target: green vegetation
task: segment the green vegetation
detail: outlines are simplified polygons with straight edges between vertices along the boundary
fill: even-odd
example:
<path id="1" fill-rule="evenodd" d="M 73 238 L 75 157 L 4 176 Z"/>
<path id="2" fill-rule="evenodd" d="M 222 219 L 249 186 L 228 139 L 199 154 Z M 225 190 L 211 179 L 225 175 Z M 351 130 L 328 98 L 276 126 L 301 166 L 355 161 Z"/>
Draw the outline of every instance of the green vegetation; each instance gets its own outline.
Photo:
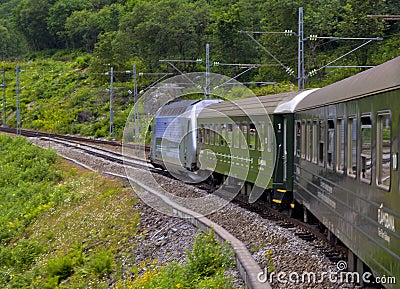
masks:
<path id="1" fill-rule="evenodd" d="M 121 281 L 117 283 L 116 288 L 128 288 L 137 289 L 141 288 L 152 289 L 160 288 L 167 289 L 171 288 L 199 289 L 203 288 L 222 289 L 227 289 L 234 288 L 231 279 L 225 276 L 225 271 L 233 265 L 233 252 L 229 244 L 219 245 L 215 238 L 214 233 L 212 232 L 208 234 L 201 234 L 196 237 L 192 253 L 187 251 L 188 257 L 186 264 L 180 264 L 174 261 L 165 267 L 160 267 L 152 266 L 155 267 L 147 271 L 139 278 L 132 280 Z"/>
<path id="2" fill-rule="evenodd" d="M 109 179 L 71 167 L 57 157 L 54 151 L 38 149 L 21 138 L 12 138 L 0 133 L 0 152 L 2 156 L 0 163 L 1 182 L 0 187 L 0 288 L 107 288 L 111 279 L 117 280 L 121 279 L 122 269 L 122 260 L 129 257 L 134 246 L 131 238 L 136 234 L 140 213 L 134 207 L 136 200 L 123 187 L 121 182 Z"/>
<path id="3" fill-rule="evenodd" d="M 55 185 L 61 178 L 61 173 L 54 165 L 56 161 L 56 153 L 53 151 L 41 150 L 26 143 L 23 138 L 11 138 L 4 135 L 0 134 L 0 153 L 2 157 L 0 159 L 0 186 L 1 190 L 0 199 L 0 244 L 6 244 L 14 237 L 19 234 L 42 212 L 47 210 L 53 206 L 59 204 L 65 198 L 66 190 L 60 187 L 55 187 Z M 33 247 L 33 251 L 41 251 L 34 249 Z"/>
<path id="4" fill-rule="evenodd" d="M 138 72 L 175 72 L 167 63 L 158 61 L 164 59 L 182 59 L 186 60 L 205 59 L 205 45 L 209 42 L 211 61 L 223 63 L 252 63 L 277 64 L 273 58 L 241 31 L 297 31 L 298 7 L 304 7 L 304 35 L 355 37 L 382 37 L 383 41 L 374 41 L 335 63 L 335 65 L 376 65 L 400 55 L 400 22 L 369 18 L 370 14 L 400 14 L 400 7 L 397 0 L 376 1 L 370 0 L 324 0 L 312 1 L 296 0 L 240 1 L 226 0 L 150 0 L 101 0 L 91 1 L 69 0 L 1 0 L 0 5 L 0 53 L 6 73 L 7 97 L 7 123 L 15 126 L 15 67 L 17 62 L 26 71 L 20 74 L 21 87 L 26 87 L 21 91 L 22 127 L 101 137 L 108 136 L 109 102 L 109 77 L 104 74 L 112 65 L 115 71 L 115 129 L 117 138 L 121 138 L 123 126 L 133 102 L 127 91 L 133 91 L 132 75 L 126 73 L 136 63 Z M 305 67 L 307 72 L 320 68 L 360 45 L 361 41 L 320 39 L 305 41 Z M 257 95 L 282 92 L 296 89 L 297 80 L 280 67 L 264 66 L 241 75 L 237 80 L 246 82 L 275 81 L 277 85 L 265 87 L 250 86 Z M 253 36 L 287 66 L 297 70 L 297 37 L 280 34 L 258 34 Z M 360 68 L 346 69 L 334 69 L 324 68 L 307 80 L 307 87 L 323 86 L 359 72 Z M 241 66 L 212 66 L 212 72 L 234 76 L 244 71 Z M 174 64 L 183 72 L 205 71 L 205 63 L 183 62 Z M 157 80 L 157 76 L 138 76 L 138 92 Z"/>
<path id="5" fill-rule="evenodd" d="M 109 288 L 110 284 L 115 288 L 177 288 L 172 286 L 180 284 L 181 288 L 233 288 L 229 277 L 225 276 L 225 271 L 232 266 L 233 258 L 232 251 L 228 245 L 218 245 L 213 234 L 199 235 L 196 239 L 192 253 L 188 252 L 188 260 L 185 266 L 174 261 L 165 267 L 155 265 L 158 260 L 150 260 L 134 267 L 135 260 L 134 251 L 139 249 L 135 239 L 138 229 L 140 212 L 135 207 L 137 200 L 125 189 L 120 181 L 104 178 L 97 174 L 72 167 L 57 157 L 55 151 L 38 149 L 20 137 L 14 138 L 0 134 L 0 229 L 0 288 Z M 133 275 L 133 279 L 125 278 Z"/>

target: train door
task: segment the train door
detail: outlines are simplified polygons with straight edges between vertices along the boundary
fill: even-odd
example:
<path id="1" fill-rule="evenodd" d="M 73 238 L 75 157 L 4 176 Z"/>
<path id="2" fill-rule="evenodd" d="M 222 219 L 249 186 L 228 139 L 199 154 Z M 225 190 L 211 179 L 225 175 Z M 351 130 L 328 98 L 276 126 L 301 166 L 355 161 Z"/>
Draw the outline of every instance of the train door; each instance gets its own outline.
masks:
<path id="1" fill-rule="evenodd" d="M 274 126 L 276 141 L 276 158 L 274 176 L 273 185 L 274 193 L 272 201 L 277 204 L 280 204 L 282 199 L 282 193 L 284 189 L 284 160 L 284 145 L 285 147 L 284 140 L 284 119 L 283 115 L 274 115 Z"/>
<path id="2" fill-rule="evenodd" d="M 186 124 L 182 126 L 182 137 L 179 148 L 180 154 L 180 158 L 181 164 L 184 168 L 188 167 L 187 163 L 188 159 L 188 152 L 190 152 L 190 148 L 191 144 L 190 140 L 191 138 L 191 119 L 187 120 Z"/>
<path id="3" fill-rule="evenodd" d="M 292 186 L 293 162 L 293 158 L 294 149 L 293 145 L 294 137 L 294 132 L 293 115 L 289 114 L 284 115 L 274 115 L 274 126 L 276 134 L 277 151 L 276 153 L 277 157 L 276 161 L 274 179 L 273 187 L 274 189 L 273 202 L 282 206 L 282 207 L 286 207 L 292 203 L 293 199 Z"/>
<path id="4" fill-rule="evenodd" d="M 283 151 L 282 149 L 283 157 L 282 155 L 283 161 L 283 183 L 286 183 L 287 177 L 287 159 L 288 155 L 287 150 L 287 119 L 285 116 L 283 119 Z"/>

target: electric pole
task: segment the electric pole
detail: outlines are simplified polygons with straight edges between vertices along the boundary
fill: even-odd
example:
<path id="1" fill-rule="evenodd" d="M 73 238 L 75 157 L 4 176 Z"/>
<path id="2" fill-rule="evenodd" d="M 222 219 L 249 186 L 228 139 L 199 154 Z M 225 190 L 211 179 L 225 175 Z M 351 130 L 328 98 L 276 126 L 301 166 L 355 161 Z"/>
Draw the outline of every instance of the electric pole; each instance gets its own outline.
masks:
<path id="1" fill-rule="evenodd" d="M 137 77 L 136 64 L 134 64 L 133 67 L 134 88 L 134 122 L 135 138 L 135 142 L 139 136 L 139 122 L 137 110 L 138 109 L 137 104 L 138 99 L 137 84 Z"/>
<path id="2" fill-rule="evenodd" d="M 2 125 L 5 126 L 6 124 L 6 86 L 5 73 L 5 69 L 3 66 L 2 73 L 2 83 L 1 85 L 3 89 L 3 95 L 2 112 Z"/>
<path id="3" fill-rule="evenodd" d="M 209 45 L 207 42 L 206 47 L 206 82 L 205 95 L 205 99 L 210 99 L 210 52 Z"/>
<path id="4" fill-rule="evenodd" d="M 21 128 L 20 111 L 20 99 L 19 92 L 20 94 L 19 79 L 19 73 L 23 71 L 19 69 L 19 65 L 17 63 L 16 68 L 16 108 L 17 126 L 16 131 L 17 135 L 21 133 Z"/>
<path id="5" fill-rule="evenodd" d="M 134 137 L 135 135 L 134 141 L 137 143 L 141 142 L 140 141 L 140 128 L 139 123 L 138 106 L 138 102 L 141 94 L 142 94 L 146 91 L 151 88 L 158 83 L 167 76 L 172 75 L 172 73 L 145 73 L 141 72 L 137 73 L 137 71 L 136 64 L 133 65 L 133 71 L 127 70 L 124 72 L 131 75 L 132 73 L 134 89 L 133 87 L 134 103 Z M 157 80 L 138 93 L 137 82 L 137 77 L 140 76 L 145 76 L 148 75 L 157 76 L 162 75 Z M 128 90 L 129 94 L 132 94 L 132 91 Z"/>
<path id="6" fill-rule="evenodd" d="M 109 74 L 110 74 L 110 125 L 109 129 L 110 137 L 111 141 L 114 137 L 114 117 L 113 98 L 114 91 L 113 86 L 113 82 L 114 74 L 113 67 L 111 66 Z M 108 73 L 107 71 L 106 75 Z"/>
<path id="7" fill-rule="evenodd" d="M 298 89 L 299 91 L 304 89 L 305 87 L 305 82 L 304 61 L 304 31 L 303 12 L 303 8 L 301 7 L 299 8 L 298 23 Z"/>

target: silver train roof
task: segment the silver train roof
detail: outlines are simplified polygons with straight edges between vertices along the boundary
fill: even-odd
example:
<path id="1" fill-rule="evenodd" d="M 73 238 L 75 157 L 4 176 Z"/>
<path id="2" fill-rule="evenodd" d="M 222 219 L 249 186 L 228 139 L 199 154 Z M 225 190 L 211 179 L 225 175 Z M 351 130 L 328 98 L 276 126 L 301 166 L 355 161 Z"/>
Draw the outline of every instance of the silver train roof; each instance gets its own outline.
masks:
<path id="1" fill-rule="evenodd" d="M 299 92 L 295 97 L 285 102 L 284 102 L 277 106 L 273 113 L 275 114 L 284 113 L 293 113 L 299 103 L 304 99 L 310 94 L 319 89 L 317 88 L 313 89 L 312 89 Z"/>

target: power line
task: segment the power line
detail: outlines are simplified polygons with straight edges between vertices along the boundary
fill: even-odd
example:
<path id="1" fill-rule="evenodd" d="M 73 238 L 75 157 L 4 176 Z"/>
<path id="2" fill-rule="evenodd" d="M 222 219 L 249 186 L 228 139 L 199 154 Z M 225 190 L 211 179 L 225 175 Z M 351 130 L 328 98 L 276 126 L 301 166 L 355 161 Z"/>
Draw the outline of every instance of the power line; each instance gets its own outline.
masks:
<path id="1" fill-rule="evenodd" d="M 294 36 L 298 38 L 298 65 L 297 74 L 298 86 L 298 90 L 301 90 L 305 88 L 305 81 L 311 76 L 315 75 L 319 71 L 323 69 L 328 67 L 335 62 L 354 52 L 359 49 L 373 41 L 383 40 L 383 38 L 378 37 L 374 38 L 358 37 L 335 37 L 325 36 L 311 35 L 307 37 L 304 37 L 304 23 L 303 8 L 299 6 L 298 17 L 298 32 L 296 33 L 291 30 L 287 30 L 279 32 L 275 31 L 271 32 L 249 31 L 239 31 L 240 33 L 244 33 L 247 35 L 260 47 L 269 55 L 281 66 L 285 68 L 286 72 L 292 76 L 294 76 L 294 71 L 290 67 L 285 65 L 275 56 L 263 45 L 253 37 L 253 34 L 280 34 L 288 36 Z M 304 65 L 305 61 L 304 52 L 304 42 L 307 40 L 312 40 L 314 41 L 319 39 L 328 39 L 333 41 L 342 40 L 361 40 L 366 42 L 359 45 L 355 48 L 332 61 L 322 67 L 313 69 L 311 72 L 306 75 Z M 391 17 L 397 19 L 397 15 L 395 17 Z M 342 68 L 346 66 L 339 66 Z M 364 66 L 358 66 L 361 67 L 366 67 Z"/>

